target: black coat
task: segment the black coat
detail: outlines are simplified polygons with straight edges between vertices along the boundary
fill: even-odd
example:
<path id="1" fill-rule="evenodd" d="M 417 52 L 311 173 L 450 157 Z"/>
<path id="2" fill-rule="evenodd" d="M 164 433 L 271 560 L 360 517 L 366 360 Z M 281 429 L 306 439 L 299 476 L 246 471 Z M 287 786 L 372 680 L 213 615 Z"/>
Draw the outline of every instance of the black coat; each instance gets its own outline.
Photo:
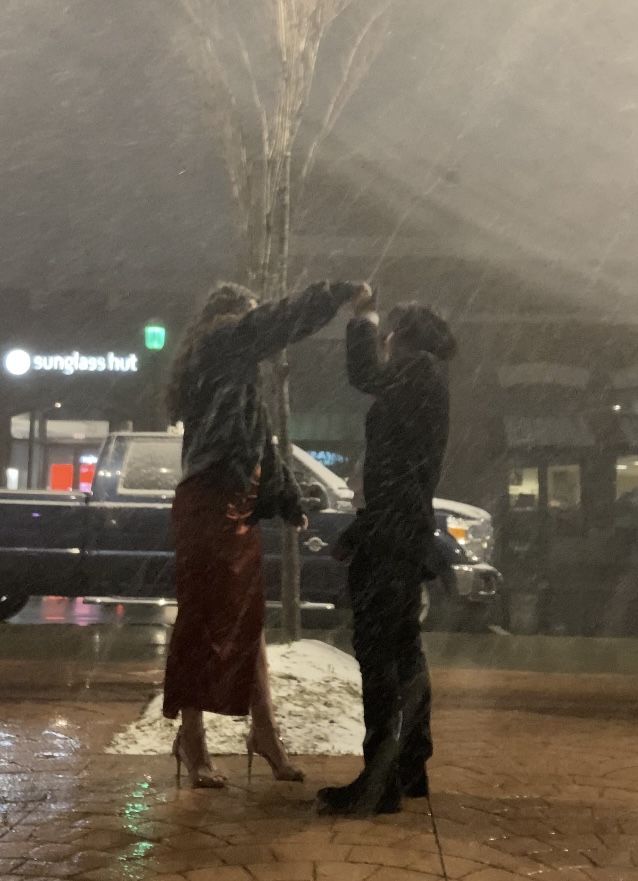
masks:
<path id="1" fill-rule="evenodd" d="M 216 483 L 222 481 L 231 489 L 247 489 L 258 465 L 262 470 L 257 516 L 269 517 L 279 514 L 290 522 L 299 523 L 301 519 L 299 490 L 293 477 L 285 467 L 273 439 L 268 411 L 264 400 L 260 362 L 277 354 L 287 346 L 316 332 L 332 319 L 341 305 L 352 296 L 352 285 L 320 283 L 312 286 L 296 298 L 261 305 L 236 321 L 220 325 L 209 332 L 192 354 L 185 386 L 188 390 L 184 404 L 183 481 L 195 476 L 208 476 Z"/>

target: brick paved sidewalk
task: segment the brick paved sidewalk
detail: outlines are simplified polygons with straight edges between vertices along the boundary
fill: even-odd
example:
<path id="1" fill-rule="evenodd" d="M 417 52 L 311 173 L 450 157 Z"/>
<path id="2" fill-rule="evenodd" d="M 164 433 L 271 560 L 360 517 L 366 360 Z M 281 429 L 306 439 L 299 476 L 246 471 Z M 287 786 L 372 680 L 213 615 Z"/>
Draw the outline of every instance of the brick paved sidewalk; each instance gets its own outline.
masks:
<path id="1" fill-rule="evenodd" d="M 400 815 L 364 820 L 321 818 L 314 813 L 313 796 L 319 785 L 351 779 L 360 765 L 355 758 L 309 758 L 299 760 L 309 773 L 306 785 L 274 783 L 262 761 L 249 788 L 242 756 L 223 761 L 234 783 L 227 792 L 176 790 L 170 757 L 118 757 L 102 753 L 112 733 L 139 713 L 140 704 L 112 697 L 99 703 L 48 701 L 42 695 L 27 702 L 0 701 L 0 879 L 75 878 L 90 881 L 144 881 L 156 878 L 166 881 L 364 881 L 414 881 L 442 876 L 441 861 L 425 802 L 410 802 Z M 448 877 L 473 881 L 511 881 L 523 877 L 555 881 L 638 881 L 638 753 L 636 745 L 635 680 L 607 677 L 589 678 L 472 672 L 451 674 L 436 672 L 442 704 L 436 715 L 437 756 L 432 765 L 433 803 Z M 590 696 L 600 693 L 617 708 L 613 718 L 596 711 Z M 485 709 L 472 698 L 489 685 L 496 709 Z"/>

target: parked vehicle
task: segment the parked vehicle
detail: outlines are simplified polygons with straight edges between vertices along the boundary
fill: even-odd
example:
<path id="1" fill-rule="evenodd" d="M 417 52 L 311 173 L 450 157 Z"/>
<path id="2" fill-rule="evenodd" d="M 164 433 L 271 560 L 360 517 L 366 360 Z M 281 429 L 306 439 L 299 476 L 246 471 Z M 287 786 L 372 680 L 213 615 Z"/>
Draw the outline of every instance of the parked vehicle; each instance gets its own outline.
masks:
<path id="1" fill-rule="evenodd" d="M 31 596 L 53 594 L 70 597 L 83 596 L 106 602 L 174 597 L 172 570 L 173 554 L 170 543 L 170 512 L 174 490 L 181 473 L 181 437 L 168 433 L 121 433 L 108 436 L 98 462 L 91 493 L 0 490 L 0 620 L 16 614 Z M 302 560 L 301 593 L 305 608 L 333 609 L 347 606 L 345 567 L 331 559 L 330 548 L 353 514 L 352 492 L 344 481 L 303 450 L 294 447 L 295 473 L 304 493 L 310 524 L 299 540 Z M 437 510 L 437 540 L 450 567 L 445 594 L 468 611 L 493 605 L 501 590 L 500 574 L 447 531 L 448 518 L 453 516 L 452 529 L 467 528 L 467 536 L 458 535 L 460 541 L 466 540 L 475 524 L 469 517 L 466 522 L 457 503 L 440 503 L 448 506 Z M 262 524 L 267 601 L 278 602 L 281 554 L 279 523 L 266 521 Z"/>

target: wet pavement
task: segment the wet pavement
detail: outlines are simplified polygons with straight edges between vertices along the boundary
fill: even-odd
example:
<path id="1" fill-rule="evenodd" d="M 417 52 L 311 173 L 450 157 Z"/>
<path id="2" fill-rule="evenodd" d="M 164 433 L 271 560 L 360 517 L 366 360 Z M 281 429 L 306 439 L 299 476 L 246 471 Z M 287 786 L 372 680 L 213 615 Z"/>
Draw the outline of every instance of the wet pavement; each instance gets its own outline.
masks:
<path id="1" fill-rule="evenodd" d="M 557 640 L 549 655 L 556 672 L 543 672 L 543 641 L 531 640 L 526 648 L 494 637 L 457 636 L 437 643 L 434 669 L 436 754 L 431 766 L 433 820 L 427 802 L 409 801 L 400 815 L 364 820 L 321 818 L 314 812 L 313 797 L 318 786 L 351 778 L 359 768 L 358 758 L 299 758 L 309 777 L 304 785 L 275 783 L 261 760 L 248 787 L 244 756 L 222 759 L 232 784 L 224 793 L 176 789 L 170 756 L 109 756 L 103 752 L 113 734 L 138 716 L 146 700 L 160 686 L 168 623 L 142 617 L 49 627 L 29 623 L 0 625 L 0 879 L 49 878 L 216 881 L 307 881 L 313 879 L 396 881 L 446 877 L 476 881 L 513 881 L 518 877 L 573 881 L 638 881 L 638 755 L 636 739 L 638 677 L 633 672 L 589 671 L 637 653 L 632 640 L 590 641 L 592 661 L 584 646 Z M 490 658 L 488 666 L 467 659 Z"/>

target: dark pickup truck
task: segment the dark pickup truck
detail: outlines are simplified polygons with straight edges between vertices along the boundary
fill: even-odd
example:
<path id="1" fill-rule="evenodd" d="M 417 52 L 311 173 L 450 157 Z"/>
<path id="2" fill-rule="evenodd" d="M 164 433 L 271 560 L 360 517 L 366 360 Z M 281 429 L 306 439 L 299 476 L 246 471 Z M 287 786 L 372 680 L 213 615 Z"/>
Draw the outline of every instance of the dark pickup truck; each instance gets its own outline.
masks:
<path id="1" fill-rule="evenodd" d="M 180 477 L 181 436 L 168 433 L 122 433 L 111 435 L 105 443 L 97 465 L 91 494 L 0 490 L 0 621 L 18 613 L 31 595 L 83 596 L 95 601 L 120 602 L 174 597 L 170 532 L 170 511 L 175 487 Z M 308 530 L 300 535 L 302 608 L 326 610 L 346 606 L 346 568 L 333 560 L 328 550 L 353 516 L 352 493 L 345 482 L 303 450 L 295 447 L 295 473 L 305 495 L 310 524 Z M 453 518 L 453 532 L 459 535 L 459 508 L 468 507 L 451 502 L 452 512 L 437 509 L 437 539 L 450 565 L 445 595 L 467 609 L 485 609 L 498 599 L 502 582 L 497 571 L 460 543 L 447 530 L 448 515 Z M 267 599 L 275 606 L 279 593 L 280 547 L 281 532 L 279 522 L 262 522 Z M 466 524 L 469 533 L 477 524 Z"/>

